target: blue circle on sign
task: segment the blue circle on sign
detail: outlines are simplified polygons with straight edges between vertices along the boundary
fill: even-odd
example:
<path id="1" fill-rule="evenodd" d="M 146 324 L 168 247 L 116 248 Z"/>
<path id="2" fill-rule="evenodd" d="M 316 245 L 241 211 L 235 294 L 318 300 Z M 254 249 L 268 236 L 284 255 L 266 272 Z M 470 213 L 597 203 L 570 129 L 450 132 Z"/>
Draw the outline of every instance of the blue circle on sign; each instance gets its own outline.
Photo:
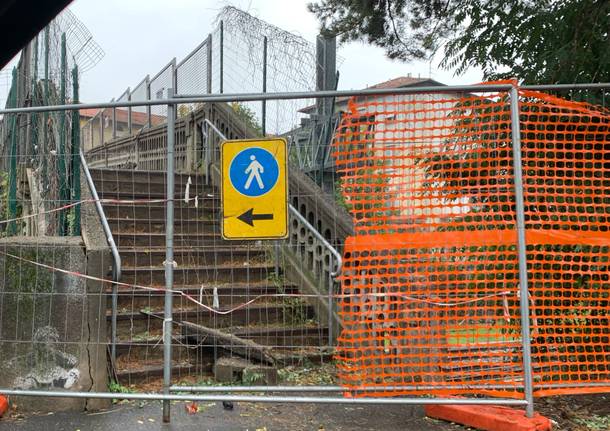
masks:
<path id="1" fill-rule="evenodd" d="M 237 191 L 244 195 L 251 197 L 256 197 L 261 196 L 269 192 L 276 185 L 279 175 L 279 166 L 274 156 L 268 151 L 264 149 L 256 147 L 252 147 L 241 151 L 234 157 L 230 165 L 229 170 L 230 179 L 233 186 Z"/>

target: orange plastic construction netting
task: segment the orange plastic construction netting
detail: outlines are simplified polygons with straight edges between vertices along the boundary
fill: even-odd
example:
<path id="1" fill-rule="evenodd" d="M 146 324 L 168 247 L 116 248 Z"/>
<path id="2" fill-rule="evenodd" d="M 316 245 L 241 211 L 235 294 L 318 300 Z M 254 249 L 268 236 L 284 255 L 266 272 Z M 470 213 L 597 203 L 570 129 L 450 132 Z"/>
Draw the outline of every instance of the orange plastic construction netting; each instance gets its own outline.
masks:
<path id="1" fill-rule="evenodd" d="M 446 93 L 381 96 L 363 96 L 351 99 L 334 139 L 333 152 L 345 203 L 353 216 L 355 235 L 346 239 L 339 310 L 342 326 L 336 355 L 341 383 L 356 396 L 484 394 L 523 397 L 523 352 L 522 348 L 510 102 L 508 93 Z M 525 209 L 532 357 L 535 395 L 610 391 L 610 259 L 610 112 L 602 107 L 569 101 L 541 93 L 520 90 L 520 122 Z"/>

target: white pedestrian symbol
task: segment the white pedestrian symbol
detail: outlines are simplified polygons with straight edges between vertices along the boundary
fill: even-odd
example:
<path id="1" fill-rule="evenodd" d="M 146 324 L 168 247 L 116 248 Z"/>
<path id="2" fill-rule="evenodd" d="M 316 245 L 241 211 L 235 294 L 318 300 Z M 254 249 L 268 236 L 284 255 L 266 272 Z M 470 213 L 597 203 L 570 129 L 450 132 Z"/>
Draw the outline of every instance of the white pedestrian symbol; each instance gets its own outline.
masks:
<path id="1" fill-rule="evenodd" d="M 244 172 L 244 173 L 249 175 L 245 184 L 244 189 L 248 190 L 249 189 L 253 179 L 256 178 L 256 180 L 260 189 L 264 189 L 264 184 L 260 175 L 262 173 L 264 173 L 264 169 L 262 165 L 257 161 L 255 155 L 251 155 L 250 158 L 251 162 Z"/>

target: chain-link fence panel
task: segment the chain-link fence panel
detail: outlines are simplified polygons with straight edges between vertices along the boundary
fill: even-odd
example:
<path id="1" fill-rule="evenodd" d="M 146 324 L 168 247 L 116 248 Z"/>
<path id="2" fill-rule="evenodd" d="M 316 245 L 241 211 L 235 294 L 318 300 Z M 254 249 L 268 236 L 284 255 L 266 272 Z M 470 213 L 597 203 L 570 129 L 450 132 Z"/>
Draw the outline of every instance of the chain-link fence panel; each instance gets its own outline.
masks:
<path id="1" fill-rule="evenodd" d="M 130 108 L 131 114 L 131 133 L 136 133 L 149 125 L 150 121 L 150 107 L 144 106 L 134 106 Z M 147 75 L 131 92 L 131 101 L 136 102 L 149 100 L 149 78 Z"/>
<path id="2" fill-rule="evenodd" d="M 166 99 L 168 95 L 168 90 L 174 87 L 174 77 L 176 62 L 174 59 L 156 74 L 150 81 L 150 95 L 151 99 L 156 100 Z M 152 127 L 165 123 L 167 119 L 167 106 L 162 105 L 151 106 L 150 110 L 151 114 L 150 119 Z"/>
<path id="3" fill-rule="evenodd" d="M 209 37 L 186 57 L 176 66 L 176 94 L 203 94 L 210 93 L 211 89 L 211 67 L 211 37 Z M 198 108 L 197 104 L 183 104 L 178 106 L 177 117 L 182 117 Z"/>

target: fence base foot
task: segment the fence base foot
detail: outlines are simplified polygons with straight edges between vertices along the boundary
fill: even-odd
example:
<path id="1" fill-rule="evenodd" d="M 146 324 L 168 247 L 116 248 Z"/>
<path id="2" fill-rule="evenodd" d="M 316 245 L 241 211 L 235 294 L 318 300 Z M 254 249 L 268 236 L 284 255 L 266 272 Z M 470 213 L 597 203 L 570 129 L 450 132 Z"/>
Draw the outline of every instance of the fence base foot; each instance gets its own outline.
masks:
<path id="1" fill-rule="evenodd" d="M 2 418 L 4 414 L 8 411 L 9 405 L 7 399 L 7 398 L 2 395 L 0 395 L 0 418 Z"/>
<path id="2" fill-rule="evenodd" d="M 467 405 L 429 405 L 425 407 L 425 412 L 428 417 L 449 421 L 482 430 L 489 431 L 551 431 L 551 420 L 536 413 L 532 418 L 526 417 L 525 411 L 508 407 L 499 406 Z"/>

